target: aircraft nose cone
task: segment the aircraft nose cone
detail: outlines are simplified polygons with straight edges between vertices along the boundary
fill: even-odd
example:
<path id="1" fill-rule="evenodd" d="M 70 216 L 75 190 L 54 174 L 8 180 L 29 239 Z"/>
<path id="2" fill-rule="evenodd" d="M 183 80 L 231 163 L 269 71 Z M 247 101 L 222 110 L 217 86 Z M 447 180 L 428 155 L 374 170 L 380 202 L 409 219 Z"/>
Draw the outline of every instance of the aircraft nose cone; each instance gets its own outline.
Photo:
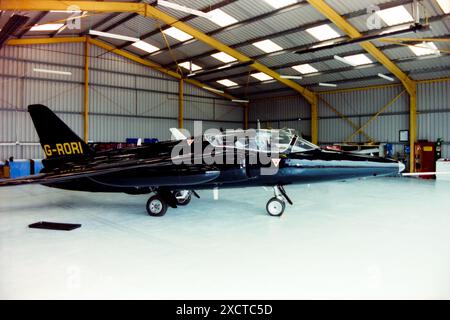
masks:
<path id="1" fill-rule="evenodd" d="M 405 170 L 405 166 L 402 162 L 398 162 L 399 169 L 399 173 L 403 172 Z"/>

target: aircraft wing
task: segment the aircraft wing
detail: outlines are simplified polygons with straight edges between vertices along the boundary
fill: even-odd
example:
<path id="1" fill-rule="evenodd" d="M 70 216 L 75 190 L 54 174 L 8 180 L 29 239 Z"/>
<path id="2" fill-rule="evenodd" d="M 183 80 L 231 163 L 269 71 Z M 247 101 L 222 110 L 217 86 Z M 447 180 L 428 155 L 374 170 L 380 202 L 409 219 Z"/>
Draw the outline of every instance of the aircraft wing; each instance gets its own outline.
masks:
<path id="1" fill-rule="evenodd" d="M 135 169 L 157 167 L 171 165 L 172 163 L 170 159 L 150 159 L 146 160 L 133 160 L 123 161 L 119 163 L 105 163 L 94 165 L 77 166 L 66 170 L 60 170 L 48 173 L 42 173 L 35 175 L 22 177 L 15 179 L 8 179 L 0 180 L 0 187 L 21 185 L 28 184 L 37 184 L 54 183 L 72 180 L 80 178 L 97 176 L 112 173 Z"/>

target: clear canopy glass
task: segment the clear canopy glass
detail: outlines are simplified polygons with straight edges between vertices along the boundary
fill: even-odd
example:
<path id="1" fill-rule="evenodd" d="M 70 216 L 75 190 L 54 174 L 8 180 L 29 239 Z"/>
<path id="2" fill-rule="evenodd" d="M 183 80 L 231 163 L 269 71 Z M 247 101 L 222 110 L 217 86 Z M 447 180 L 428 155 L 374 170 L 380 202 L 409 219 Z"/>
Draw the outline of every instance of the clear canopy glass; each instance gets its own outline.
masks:
<path id="1" fill-rule="evenodd" d="M 211 134 L 205 133 L 205 139 L 215 147 L 223 147 L 234 148 L 242 150 L 272 153 L 279 153 L 302 152 L 320 148 L 296 135 L 295 130 L 291 129 L 270 130 L 260 129 L 259 130 L 251 129 L 249 130 L 228 130 L 224 132 Z"/>

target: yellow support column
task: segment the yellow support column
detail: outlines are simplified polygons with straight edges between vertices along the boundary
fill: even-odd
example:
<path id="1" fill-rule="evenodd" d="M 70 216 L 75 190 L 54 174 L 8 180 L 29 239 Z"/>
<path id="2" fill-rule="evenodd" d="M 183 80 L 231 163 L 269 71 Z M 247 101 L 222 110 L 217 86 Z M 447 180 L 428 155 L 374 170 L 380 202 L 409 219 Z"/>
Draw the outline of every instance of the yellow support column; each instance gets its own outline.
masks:
<path id="1" fill-rule="evenodd" d="M 179 84 L 179 99 L 178 103 L 179 107 L 178 114 L 178 128 L 183 128 L 184 114 L 184 80 L 182 79 L 180 79 Z"/>
<path id="2" fill-rule="evenodd" d="M 88 141 L 89 119 L 89 42 L 85 41 L 84 45 L 85 47 L 84 79 L 84 131 L 84 139 L 86 143 Z"/>
<path id="3" fill-rule="evenodd" d="M 244 107 L 244 128 L 246 131 L 249 127 L 248 128 L 249 113 L 249 109 L 250 107 L 249 103 L 246 103 Z"/>
<path id="4" fill-rule="evenodd" d="M 410 92 L 409 97 L 410 95 L 410 127 L 409 131 L 410 149 L 410 173 L 415 172 L 415 148 L 414 146 L 416 141 L 417 129 L 417 86 L 415 82 L 413 92 Z"/>
<path id="5" fill-rule="evenodd" d="M 317 144 L 318 142 L 318 97 L 316 93 L 314 96 L 313 102 L 311 104 L 311 139 L 313 144 Z"/>

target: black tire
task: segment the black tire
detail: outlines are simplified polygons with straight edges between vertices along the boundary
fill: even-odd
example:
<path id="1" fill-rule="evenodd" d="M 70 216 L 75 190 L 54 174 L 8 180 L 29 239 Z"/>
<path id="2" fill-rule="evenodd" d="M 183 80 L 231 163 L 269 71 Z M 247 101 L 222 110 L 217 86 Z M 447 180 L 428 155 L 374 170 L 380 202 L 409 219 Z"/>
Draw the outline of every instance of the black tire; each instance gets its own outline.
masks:
<path id="1" fill-rule="evenodd" d="M 279 217 L 284 213 L 285 207 L 285 202 L 275 197 L 273 197 L 268 201 L 266 206 L 266 210 L 268 214 L 275 217 Z"/>
<path id="2" fill-rule="evenodd" d="M 185 206 L 189 204 L 191 201 L 191 195 L 190 195 L 185 199 L 177 199 L 177 205 L 181 206 Z"/>
<path id="3" fill-rule="evenodd" d="M 150 216 L 159 217 L 164 216 L 167 211 L 168 207 L 167 203 L 163 200 L 161 196 L 157 195 L 152 195 L 147 202 L 146 207 L 147 211 Z"/>

